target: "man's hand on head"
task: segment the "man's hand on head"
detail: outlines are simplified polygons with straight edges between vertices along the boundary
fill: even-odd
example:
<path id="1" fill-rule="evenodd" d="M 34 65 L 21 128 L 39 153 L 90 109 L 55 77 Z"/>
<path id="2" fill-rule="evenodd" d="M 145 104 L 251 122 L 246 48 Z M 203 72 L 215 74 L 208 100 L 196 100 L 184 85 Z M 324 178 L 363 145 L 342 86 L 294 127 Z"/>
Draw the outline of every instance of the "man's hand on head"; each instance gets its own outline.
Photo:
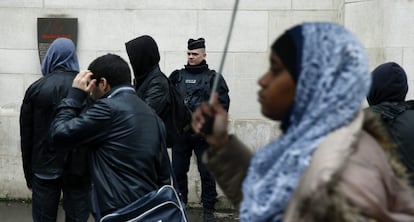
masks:
<path id="1" fill-rule="evenodd" d="M 92 77 L 93 73 L 91 71 L 87 70 L 84 70 L 79 72 L 73 81 L 72 86 L 72 87 L 80 89 L 88 93 L 90 93 L 96 86 L 96 79 L 92 79 Z"/>

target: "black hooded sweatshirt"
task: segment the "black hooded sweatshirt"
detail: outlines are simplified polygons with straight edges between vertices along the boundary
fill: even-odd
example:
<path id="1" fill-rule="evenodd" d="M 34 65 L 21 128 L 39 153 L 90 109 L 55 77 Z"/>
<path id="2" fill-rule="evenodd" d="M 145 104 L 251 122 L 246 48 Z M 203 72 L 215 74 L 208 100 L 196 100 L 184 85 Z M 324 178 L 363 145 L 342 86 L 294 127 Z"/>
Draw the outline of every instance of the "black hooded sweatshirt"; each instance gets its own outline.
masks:
<path id="1" fill-rule="evenodd" d="M 381 118 L 398 148 L 398 153 L 404 165 L 407 167 L 409 174 L 411 174 L 411 184 L 414 184 L 414 177 L 412 176 L 414 172 L 414 101 L 404 101 L 408 90 L 407 77 L 405 71 L 397 64 L 393 62 L 389 62 L 379 66 L 372 72 L 373 80 L 370 92 L 367 98 L 370 107 L 369 109 L 381 115 Z"/>
<path id="2" fill-rule="evenodd" d="M 162 118 L 166 114 L 169 101 L 169 90 L 167 77 L 165 75 L 160 69 L 158 64 L 160 60 L 160 56 L 157 44 L 152 37 L 145 35 L 134 39 L 126 43 L 126 49 L 135 77 L 134 83 L 137 94 L 148 105 Z"/>

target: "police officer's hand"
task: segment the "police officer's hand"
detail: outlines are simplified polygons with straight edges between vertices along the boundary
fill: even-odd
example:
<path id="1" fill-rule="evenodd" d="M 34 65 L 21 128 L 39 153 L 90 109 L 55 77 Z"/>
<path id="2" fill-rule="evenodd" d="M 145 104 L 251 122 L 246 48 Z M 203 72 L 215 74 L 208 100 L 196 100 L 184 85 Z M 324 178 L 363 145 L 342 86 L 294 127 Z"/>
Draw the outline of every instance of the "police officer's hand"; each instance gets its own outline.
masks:
<path id="1" fill-rule="evenodd" d="M 80 89 L 88 93 L 89 93 L 97 86 L 95 85 L 96 79 L 92 79 L 92 77 L 93 73 L 88 70 L 84 70 L 79 72 L 73 81 L 72 86 L 72 87 Z"/>
<path id="2" fill-rule="evenodd" d="M 225 145 L 228 141 L 229 137 L 227 129 L 228 123 L 228 115 L 227 113 L 220 104 L 218 100 L 218 95 L 216 94 L 214 98 L 214 101 L 212 105 L 210 105 L 206 102 L 202 103 L 196 110 L 193 114 L 192 121 L 192 127 L 195 132 L 203 135 L 211 147 L 215 149 L 219 149 Z M 214 118 L 213 128 L 212 129 L 212 134 L 204 135 L 201 130 L 202 130 L 203 126 L 206 122 L 205 116 L 209 116 Z"/>

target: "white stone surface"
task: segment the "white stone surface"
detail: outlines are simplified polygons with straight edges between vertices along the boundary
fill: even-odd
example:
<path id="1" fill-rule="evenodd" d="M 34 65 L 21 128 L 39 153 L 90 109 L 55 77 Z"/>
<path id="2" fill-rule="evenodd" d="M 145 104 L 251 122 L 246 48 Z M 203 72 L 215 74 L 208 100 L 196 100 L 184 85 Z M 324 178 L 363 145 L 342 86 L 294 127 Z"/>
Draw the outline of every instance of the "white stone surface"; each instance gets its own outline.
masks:
<path id="1" fill-rule="evenodd" d="M 414 28 L 412 28 L 414 23 L 414 2 L 411 0 L 383 0 L 384 2 L 384 19 L 384 45 L 390 47 L 414 47 Z"/>
<path id="2" fill-rule="evenodd" d="M 370 71 L 374 69 L 374 68 L 380 64 L 384 63 L 385 59 L 384 53 L 384 49 L 382 48 L 367 48 L 366 51 L 368 58 L 369 63 Z"/>
<path id="3" fill-rule="evenodd" d="M 43 0 L 1 0 L 0 3 L 0 7 L 8 8 L 23 7 L 29 8 L 42 7 L 43 5 Z"/>
<path id="4" fill-rule="evenodd" d="M 37 22 L 36 18 L 39 11 L 35 9 L 9 8 L 0 8 L 0 19 L 1 23 L 0 28 L 0 49 L 37 49 Z"/>
<path id="5" fill-rule="evenodd" d="M 269 66 L 269 52 L 266 52 L 262 53 L 237 53 L 235 54 L 235 58 L 234 65 L 235 63 L 234 71 L 234 75 L 232 75 L 232 76 L 240 78 L 255 78 L 257 79 L 268 70 Z"/>
<path id="6" fill-rule="evenodd" d="M 0 74 L 11 74 L 40 73 L 40 62 L 38 52 L 37 50 L 24 50 L 2 49 L 0 47 Z"/>
<path id="7" fill-rule="evenodd" d="M 260 105 L 257 100 L 257 93 L 259 89 L 257 82 L 257 78 L 226 78 L 226 80 L 230 90 L 230 96 L 231 100 L 229 112 L 230 116 L 233 120 L 244 119 L 262 119 L 264 118 L 261 113 L 260 109 Z"/>
<path id="8" fill-rule="evenodd" d="M 26 183 L 23 174 L 22 164 L 21 161 L 21 157 L 9 156 L 10 155 L 5 156 L 1 155 L 0 158 L 0 196 L 3 198 L 23 198 L 23 199 L 31 197 L 31 193 L 27 187 L 26 188 Z M 0 120 L 3 120 L 3 117 L 0 117 Z"/>
<path id="9" fill-rule="evenodd" d="M 276 11 L 270 12 L 269 19 L 269 39 L 267 47 L 271 45 L 276 38 L 289 28 L 297 24 L 304 22 L 319 21 L 334 22 L 338 22 L 338 12 L 333 10 L 322 10 L 320 11 L 316 10 L 290 11 L 287 10 L 283 11 Z"/>
<path id="10" fill-rule="evenodd" d="M 381 47 L 383 46 L 384 32 L 384 20 L 383 13 L 382 1 L 362 1 L 358 2 L 354 2 L 345 4 L 345 9 L 344 24 L 349 30 L 353 32 L 362 43 L 366 47 L 370 48 Z"/>
<path id="11" fill-rule="evenodd" d="M 231 40 L 229 47 L 229 51 L 244 52 L 246 51 L 251 52 L 263 52 L 267 50 L 267 41 L 268 13 L 259 11 L 240 11 L 237 15 L 235 22 Z M 231 12 L 227 11 L 203 11 L 199 13 L 199 21 L 198 32 L 200 36 L 204 36 L 209 42 L 208 50 L 213 51 L 221 51 L 223 50 L 230 22 Z"/>
<path id="12" fill-rule="evenodd" d="M 18 114 L 20 111 L 20 105 L 23 98 L 25 89 L 22 87 L 24 86 L 23 81 L 24 83 L 22 76 L 17 75 L 5 74 L 0 74 L 0 107 L 3 111 L 7 111 L 3 109 L 6 109 L 12 113 Z"/>
<path id="13" fill-rule="evenodd" d="M 287 9 L 291 9 L 291 0 L 259 0 L 261 1 L 253 0 L 240 0 L 239 3 L 239 9 L 242 10 L 274 10 Z M 230 0 L 209 0 L 207 1 L 201 1 L 202 5 L 203 3 L 203 8 L 208 9 L 225 9 L 229 10 L 233 9 L 235 0 L 228 1 Z"/>
<path id="14" fill-rule="evenodd" d="M 397 63 L 399 64 L 403 64 L 403 48 L 389 47 L 388 47 L 384 49 L 384 56 L 385 60 L 384 62 L 392 61 Z"/>
<path id="15" fill-rule="evenodd" d="M 200 9 L 202 0 L 173 0 L 175 1 L 167 0 L 159 0 L 155 1 L 151 0 L 131 0 L 127 1 L 99 0 L 90 0 L 86 1 L 82 0 L 44 0 L 46 8 L 78 8 L 101 9 L 109 9 L 124 10 L 141 9 L 150 10 L 157 9 L 155 10 L 164 9 L 168 10 L 181 9 Z"/>
<path id="16" fill-rule="evenodd" d="M 334 4 L 334 0 L 311 0 L 313 1 L 305 0 L 292 0 L 292 8 L 295 9 L 313 9 L 317 10 L 330 9 L 334 9 L 335 5 Z"/>
<path id="17" fill-rule="evenodd" d="M 402 65 L 406 72 L 409 80 L 412 81 L 414 81 L 414 47 L 410 48 L 404 48 L 403 55 L 403 61 Z M 414 90 L 414 85 L 410 85 L 412 89 L 413 92 Z M 413 96 L 414 94 L 414 93 L 412 94 Z"/>

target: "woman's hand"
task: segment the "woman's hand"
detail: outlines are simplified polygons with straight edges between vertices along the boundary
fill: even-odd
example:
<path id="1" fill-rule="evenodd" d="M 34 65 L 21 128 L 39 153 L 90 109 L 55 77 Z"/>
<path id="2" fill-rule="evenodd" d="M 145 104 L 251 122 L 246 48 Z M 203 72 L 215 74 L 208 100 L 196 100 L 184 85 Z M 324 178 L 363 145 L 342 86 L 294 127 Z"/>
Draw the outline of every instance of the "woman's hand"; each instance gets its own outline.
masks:
<path id="1" fill-rule="evenodd" d="M 229 136 L 227 131 L 228 121 L 228 115 L 226 111 L 222 107 L 218 101 L 218 96 L 219 95 L 215 94 L 213 103 L 214 104 L 210 105 L 206 102 L 202 103 L 196 110 L 193 114 L 192 119 L 192 127 L 195 132 L 204 136 L 208 144 L 214 149 L 219 149 L 224 146 L 228 142 Z M 212 133 L 207 135 L 202 132 L 201 130 L 206 122 L 205 116 L 208 116 L 214 118 L 213 128 L 212 129 Z"/>

